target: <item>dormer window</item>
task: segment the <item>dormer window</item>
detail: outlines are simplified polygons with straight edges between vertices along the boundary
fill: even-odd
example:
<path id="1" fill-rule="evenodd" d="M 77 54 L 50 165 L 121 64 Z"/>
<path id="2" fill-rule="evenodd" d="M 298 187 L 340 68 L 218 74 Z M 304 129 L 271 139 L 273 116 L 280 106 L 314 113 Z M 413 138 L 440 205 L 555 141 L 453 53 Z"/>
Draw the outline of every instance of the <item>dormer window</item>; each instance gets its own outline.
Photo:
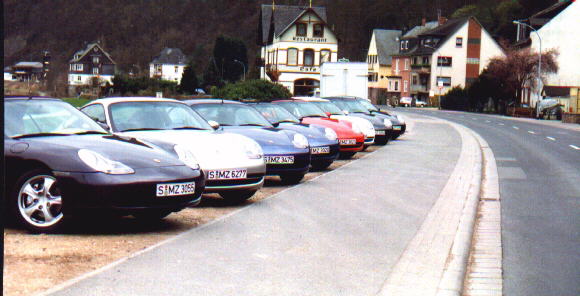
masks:
<path id="1" fill-rule="evenodd" d="M 314 24 L 313 27 L 313 37 L 324 37 L 324 25 L 320 24 Z"/>
<path id="2" fill-rule="evenodd" d="M 98 64 L 99 62 L 99 57 L 98 56 L 94 56 L 93 58 L 93 62 L 94 64 Z"/>
<path id="3" fill-rule="evenodd" d="M 296 26 L 296 36 L 300 36 L 305 37 L 307 36 L 307 24 L 303 23 L 297 23 Z"/>

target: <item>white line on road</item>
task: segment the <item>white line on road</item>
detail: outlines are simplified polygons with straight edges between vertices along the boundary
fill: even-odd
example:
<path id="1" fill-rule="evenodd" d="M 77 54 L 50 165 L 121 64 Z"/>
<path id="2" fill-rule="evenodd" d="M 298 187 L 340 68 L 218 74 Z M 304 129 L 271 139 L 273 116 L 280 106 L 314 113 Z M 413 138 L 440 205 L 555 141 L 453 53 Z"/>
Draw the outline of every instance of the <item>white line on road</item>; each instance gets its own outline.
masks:
<path id="1" fill-rule="evenodd" d="M 528 131 L 528 133 L 532 134 L 536 134 L 535 133 L 534 131 Z"/>
<path id="2" fill-rule="evenodd" d="M 514 129 L 519 130 L 519 127 L 515 126 L 513 126 Z"/>
<path id="3" fill-rule="evenodd" d="M 498 125 L 502 126 L 506 125 L 503 123 L 498 123 Z"/>
<path id="4" fill-rule="evenodd" d="M 547 136 L 546 138 L 552 141 L 556 141 L 556 139 L 552 137 Z"/>
<path id="5" fill-rule="evenodd" d="M 580 150 L 580 147 L 578 147 L 574 145 L 569 145 L 570 147 L 576 150 Z"/>
<path id="6" fill-rule="evenodd" d="M 490 123 L 492 121 L 486 120 L 486 123 Z"/>

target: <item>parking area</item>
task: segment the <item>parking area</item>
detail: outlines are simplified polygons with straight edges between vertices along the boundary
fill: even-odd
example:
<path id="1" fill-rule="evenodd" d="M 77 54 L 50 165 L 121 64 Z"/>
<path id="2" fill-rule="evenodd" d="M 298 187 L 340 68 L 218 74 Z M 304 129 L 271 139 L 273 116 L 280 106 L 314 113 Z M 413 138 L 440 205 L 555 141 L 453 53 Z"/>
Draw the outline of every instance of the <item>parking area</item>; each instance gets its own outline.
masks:
<path id="1" fill-rule="evenodd" d="M 101 267 L 167 239 L 231 213 L 241 208 L 260 201 L 292 186 L 281 184 L 279 177 L 267 177 L 265 185 L 256 195 L 242 205 L 232 206 L 216 195 L 205 195 L 200 205 L 194 208 L 188 208 L 173 214 L 159 222 L 146 223 L 132 218 L 111 218 L 99 216 L 86 217 L 68 228 L 65 233 L 53 235 L 35 235 L 18 228 L 7 228 L 4 234 L 5 250 L 4 292 L 6 296 L 29 295 L 43 291 L 68 280 Z M 365 152 L 357 153 L 352 159 L 335 161 L 327 170 L 308 173 L 302 182 L 306 182 L 380 149 L 390 149 L 386 146 L 370 146 Z"/>

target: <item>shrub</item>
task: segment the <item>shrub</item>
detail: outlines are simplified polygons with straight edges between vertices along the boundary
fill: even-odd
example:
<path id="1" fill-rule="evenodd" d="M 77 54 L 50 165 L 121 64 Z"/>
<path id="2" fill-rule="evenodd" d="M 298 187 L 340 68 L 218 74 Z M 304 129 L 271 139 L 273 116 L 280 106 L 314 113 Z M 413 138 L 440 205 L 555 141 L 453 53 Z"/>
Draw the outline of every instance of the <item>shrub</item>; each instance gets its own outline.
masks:
<path id="1" fill-rule="evenodd" d="M 235 100 L 252 99 L 259 101 L 270 101 L 274 99 L 281 99 L 290 98 L 291 94 L 286 88 L 279 84 L 259 79 L 254 80 L 240 81 L 241 82 L 227 84 L 223 87 L 219 88 L 212 88 L 211 93 L 214 97 L 219 98 Z"/>
<path id="2" fill-rule="evenodd" d="M 464 111 L 468 110 L 468 95 L 467 91 L 459 86 L 455 86 L 451 90 L 441 97 L 441 109 L 455 110 Z"/>

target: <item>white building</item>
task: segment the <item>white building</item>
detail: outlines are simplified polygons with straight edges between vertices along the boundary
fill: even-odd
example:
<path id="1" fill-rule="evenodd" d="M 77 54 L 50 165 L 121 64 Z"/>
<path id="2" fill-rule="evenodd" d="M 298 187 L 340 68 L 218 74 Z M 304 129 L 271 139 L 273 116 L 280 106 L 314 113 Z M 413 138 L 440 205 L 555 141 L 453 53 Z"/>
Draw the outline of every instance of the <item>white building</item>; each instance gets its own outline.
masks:
<path id="1" fill-rule="evenodd" d="M 486 68 L 492 58 L 506 55 L 500 46 L 474 17 L 466 17 L 449 20 L 440 19 L 437 27 L 420 33 L 416 36 L 405 35 L 400 42 L 400 53 L 394 56 L 392 61 L 395 74 L 400 73 L 402 85 L 401 97 L 411 96 L 416 99 L 426 100 L 428 96 L 443 95 L 449 91 L 452 87 L 459 86 L 464 88 L 478 78 L 479 74 Z M 437 104 L 436 100 L 431 100 L 432 104 Z"/>
<path id="2" fill-rule="evenodd" d="M 159 78 L 165 80 L 173 81 L 179 84 L 181 80 L 184 70 L 187 65 L 187 58 L 179 48 L 164 48 L 159 55 L 155 57 L 149 65 L 150 69 L 150 78 Z"/>
<path id="3" fill-rule="evenodd" d="M 259 29 L 259 38 L 261 47 L 261 65 L 260 72 L 261 78 L 277 82 L 288 88 L 290 92 L 296 96 L 311 96 L 320 90 L 320 67 L 324 62 L 331 61 L 336 62 L 338 53 L 337 38 L 326 22 L 326 9 L 322 7 L 308 7 L 277 5 L 261 5 L 261 11 Z"/>
<path id="4" fill-rule="evenodd" d="M 543 95 L 551 97 L 561 98 L 560 103 L 564 105 L 565 112 L 580 113 L 580 35 L 578 31 L 580 27 L 580 2 L 573 2 L 539 29 L 538 34 L 540 35 L 542 52 L 552 49 L 558 50 L 557 62 L 559 69 L 557 73 L 548 75 L 543 79 Z M 540 49 L 540 41 L 535 33 L 530 34 L 532 51 L 537 53 Z M 537 101 L 537 92 L 534 88 L 530 93 L 531 102 L 531 106 L 535 106 Z"/>

